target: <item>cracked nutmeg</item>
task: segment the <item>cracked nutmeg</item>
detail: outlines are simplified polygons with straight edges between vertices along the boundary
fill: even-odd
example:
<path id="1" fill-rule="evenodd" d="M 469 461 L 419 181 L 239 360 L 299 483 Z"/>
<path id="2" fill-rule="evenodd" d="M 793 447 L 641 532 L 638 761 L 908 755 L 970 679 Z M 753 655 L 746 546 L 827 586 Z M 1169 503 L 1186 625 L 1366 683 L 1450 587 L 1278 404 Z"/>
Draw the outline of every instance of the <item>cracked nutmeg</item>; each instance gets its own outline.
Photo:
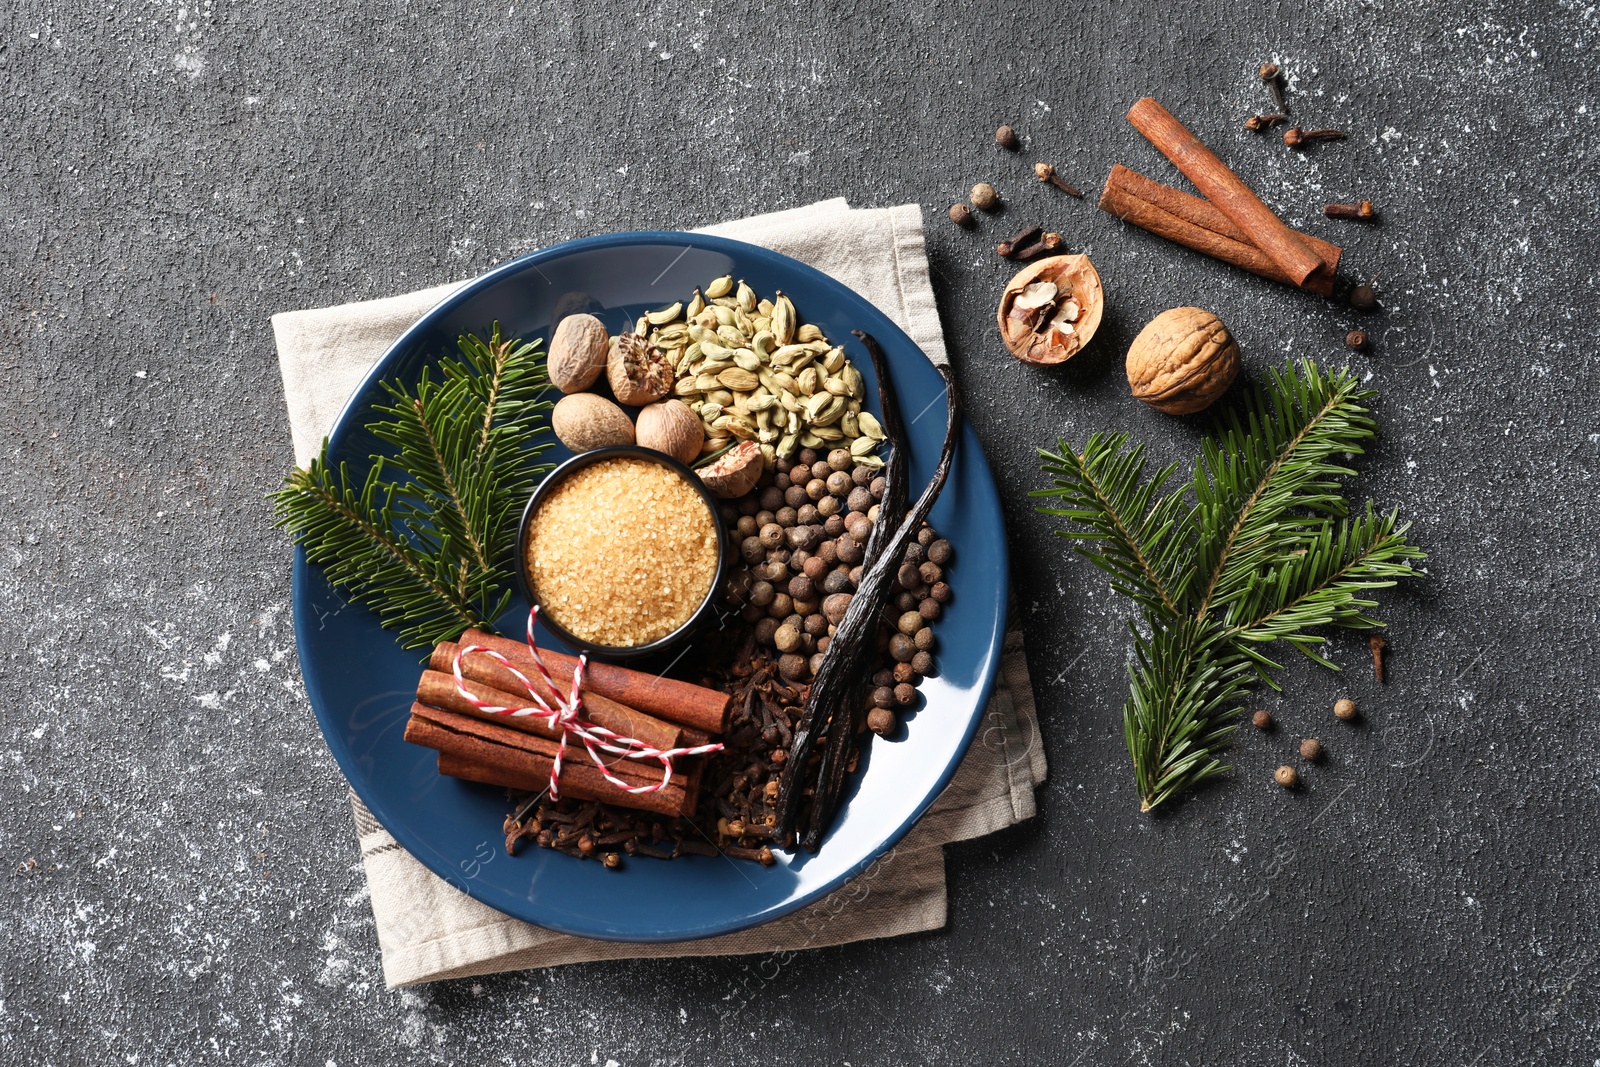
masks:
<path id="1" fill-rule="evenodd" d="M 998 310 L 998 324 L 1004 344 L 1013 355 L 1026 362 L 1041 364 L 1059 364 L 1073 357 L 1089 343 L 1101 321 L 1104 299 L 1100 277 L 1087 256 L 1075 254 L 1054 256 L 1034 262 L 1012 278 L 1004 290 Z"/>

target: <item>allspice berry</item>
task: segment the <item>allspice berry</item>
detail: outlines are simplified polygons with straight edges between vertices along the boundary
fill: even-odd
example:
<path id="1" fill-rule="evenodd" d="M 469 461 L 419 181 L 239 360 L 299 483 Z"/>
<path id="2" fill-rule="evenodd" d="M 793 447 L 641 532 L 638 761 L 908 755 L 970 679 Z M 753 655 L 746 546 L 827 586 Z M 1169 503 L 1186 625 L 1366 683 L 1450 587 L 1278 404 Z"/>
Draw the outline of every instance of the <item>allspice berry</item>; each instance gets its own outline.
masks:
<path id="1" fill-rule="evenodd" d="M 886 736 L 894 731 L 898 722 L 895 712 L 886 708 L 876 707 L 869 712 L 867 719 L 868 728 L 874 733 L 880 736 Z"/>
<path id="2" fill-rule="evenodd" d="M 1264 731 L 1270 730 L 1273 725 L 1273 719 L 1270 713 L 1265 709 L 1260 709 L 1254 712 L 1251 720 L 1253 726 L 1259 730 Z"/>
<path id="3" fill-rule="evenodd" d="M 985 182 L 974 185 L 970 191 L 969 198 L 972 205 L 977 208 L 984 211 L 992 211 L 999 205 L 999 196 L 991 184 Z"/>
<path id="4" fill-rule="evenodd" d="M 1359 351 L 1364 350 L 1368 347 L 1369 339 L 1367 333 L 1362 330 L 1350 330 L 1345 337 L 1345 343 L 1349 348 Z"/>
<path id="5" fill-rule="evenodd" d="M 1377 299 L 1374 286 L 1369 283 L 1364 283 L 1354 287 L 1351 291 L 1349 297 L 1349 304 L 1354 310 L 1367 311 L 1373 310 L 1377 305 Z"/>
<path id="6" fill-rule="evenodd" d="M 952 222 L 961 227 L 968 227 L 972 225 L 974 220 L 970 208 L 964 203 L 955 203 L 949 209 L 949 217 Z"/>
<path id="7" fill-rule="evenodd" d="M 1353 700 L 1342 698 L 1335 702 L 1333 710 L 1335 715 L 1339 720 L 1347 722 L 1354 720 L 1357 715 L 1357 707 Z"/>
<path id="8" fill-rule="evenodd" d="M 1012 151 L 1017 150 L 1020 146 L 1019 139 L 1012 126 L 1003 124 L 996 129 L 995 140 L 1000 147 Z"/>
<path id="9" fill-rule="evenodd" d="M 1312 762 L 1319 761 L 1324 753 L 1320 741 L 1314 738 L 1306 738 L 1300 744 L 1299 749 L 1301 757 L 1306 760 Z"/>
<path id="10" fill-rule="evenodd" d="M 1298 774 L 1292 766 L 1282 765 L 1274 772 L 1274 779 L 1277 784 L 1286 789 L 1292 789 L 1298 785 Z"/>

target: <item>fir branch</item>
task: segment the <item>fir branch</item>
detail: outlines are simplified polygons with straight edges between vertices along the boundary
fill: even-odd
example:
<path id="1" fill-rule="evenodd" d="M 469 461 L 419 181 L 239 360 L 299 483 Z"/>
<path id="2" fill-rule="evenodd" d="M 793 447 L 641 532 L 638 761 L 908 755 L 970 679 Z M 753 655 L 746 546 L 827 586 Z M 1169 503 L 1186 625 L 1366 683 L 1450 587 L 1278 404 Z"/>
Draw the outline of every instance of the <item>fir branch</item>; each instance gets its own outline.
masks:
<path id="1" fill-rule="evenodd" d="M 272 495 L 276 524 L 288 528 L 306 548 L 308 561 L 324 567 L 330 583 L 345 590 L 352 600 L 375 609 L 385 627 L 400 629 L 405 647 L 435 643 L 430 635 L 486 623 L 464 591 L 447 559 L 427 552 L 398 531 L 395 515 L 396 487 L 383 481 L 383 463 L 375 462 L 358 492 L 344 463 L 335 472 L 326 465 L 326 442 L 322 454 L 306 468 L 292 470 L 283 489 Z"/>
<path id="2" fill-rule="evenodd" d="M 1137 630 L 1124 728 L 1144 811 L 1228 769 L 1219 762 L 1239 703 L 1255 680 L 1274 685 L 1266 645 L 1283 640 L 1320 664 L 1337 669 L 1320 650 L 1324 627 L 1369 628 L 1383 625 L 1367 613 L 1376 606 L 1368 594 L 1412 573 L 1411 562 L 1426 557 L 1407 541 L 1397 514 L 1377 515 L 1370 504 L 1353 520 L 1338 479 L 1353 474 L 1342 457 L 1360 453 L 1377 431 L 1364 404 L 1372 397 L 1347 369 L 1327 374 L 1308 360 L 1277 371 L 1238 410 L 1224 413 L 1213 436 L 1204 441 L 1193 479 L 1183 492 L 1160 493 L 1176 464 L 1146 477 L 1143 446 L 1127 448 L 1127 434 L 1095 434 L 1080 454 L 1063 441 L 1060 453 L 1041 452 L 1055 486 L 1030 495 L 1056 498 L 1061 507 L 1038 509 L 1077 524 L 1062 534 L 1079 542 L 1078 551 L 1110 574 L 1113 587 L 1142 605 L 1145 633 Z"/>
<path id="3" fill-rule="evenodd" d="M 1252 680 L 1251 661 L 1239 652 L 1215 625 L 1188 617 L 1158 624 L 1149 638 L 1135 632 L 1135 663 L 1130 665 L 1130 697 L 1124 711 L 1125 740 L 1133 762 L 1142 811 L 1147 811 L 1178 794 L 1230 769 L 1216 758 L 1235 728 L 1236 705 Z"/>
<path id="4" fill-rule="evenodd" d="M 358 494 L 345 464 L 334 473 L 327 464 L 327 442 L 309 470 L 291 472 L 284 489 L 274 495 L 276 521 L 305 546 L 310 561 L 325 566 L 330 581 L 376 612 L 386 627 L 399 628 L 404 647 L 428 646 L 457 635 L 468 626 L 486 626 L 509 605 L 517 516 L 548 465 L 537 462 L 550 430 L 540 415 L 550 406 L 540 398 L 547 384 L 540 344 L 502 339 L 497 322 L 487 342 L 469 334 L 458 341 L 464 360 L 444 359 L 437 379 L 425 368 L 414 391 L 390 381 L 380 383 L 393 402 L 374 408 L 381 417 L 366 428 L 397 451 L 388 461 L 377 456 Z M 391 467 L 400 477 L 385 478 Z"/>
<path id="5" fill-rule="evenodd" d="M 1124 451 L 1128 434 L 1095 434 L 1080 453 L 1061 440 L 1059 454 L 1041 450 L 1045 472 L 1055 477 L 1055 488 L 1030 492 L 1030 496 L 1057 498 L 1062 507 L 1037 509 L 1043 513 L 1071 519 L 1085 529 L 1057 531 L 1060 536 L 1087 543 L 1075 546 L 1078 552 L 1111 574 L 1113 587 L 1161 616 L 1178 617 L 1194 572 L 1187 549 L 1194 517 L 1181 492 L 1158 496 L 1161 488 L 1178 467 L 1174 462 L 1145 479 L 1144 446 Z"/>
<path id="6" fill-rule="evenodd" d="M 1207 531 L 1225 531 L 1219 539 L 1201 538 L 1195 547 L 1196 566 L 1201 578 L 1196 615 L 1202 618 L 1240 596 L 1261 566 L 1319 533 L 1327 517 L 1343 516 L 1347 507 L 1336 478 L 1355 472 L 1334 460 L 1337 456 L 1359 454 L 1377 430 L 1361 403 L 1375 394 L 1363 390 L 1348 368 L 1327 375 L 1310 360 L 1271 374 L 1270 380 L 1254 389 L 1242 417 L 1237 409 L 1223 413 L 1216 435 L 1203 443 L 1203 460 L 1195 472 L 1194 487 L 1199 526 Z"/>

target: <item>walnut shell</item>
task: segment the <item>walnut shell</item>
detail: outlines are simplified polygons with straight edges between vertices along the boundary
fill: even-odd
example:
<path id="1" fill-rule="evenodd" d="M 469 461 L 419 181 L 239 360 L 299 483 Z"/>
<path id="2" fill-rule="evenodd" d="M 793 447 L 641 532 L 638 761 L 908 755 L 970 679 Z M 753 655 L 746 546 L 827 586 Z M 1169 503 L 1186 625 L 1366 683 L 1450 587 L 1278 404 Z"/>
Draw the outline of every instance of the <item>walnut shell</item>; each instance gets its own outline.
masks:
<path id="1" fill-rule="evenodd" d="M 551 415 L 551 425 L 558 439 L 576 454 L 597 448 L 634 442 L 634 426 L 624 411 L 611 401 L 592 393 L 575 393 L 565 397 L 557 403 Z"/>
<path id="2" fill-rule="evenodd" d="M 733 499 L 743 496 L 755 487 L 764 469 L 764 458 L 758 444 L 753 441 L 742 441 L 714 462 L 698 471 L 699 475 L 716 496 L 722 499 Z"/>
<path id="3" fill-rule="evenodd" d="M 1190 414 L 1208 407 L 1226 391 L 1240 371 L 1240 349 L 1221 320 L 1211 312 L 1195 307 L 1179 307 L 1164 312 L 1147 324 L 1130 346 L 1126 362 L 1127 376 L 1134 396 L 1160 411 L 1171 414 Z"/>
<path id="4" fill-rule="evenodd" d="M 644 407 L 638 414 L 636 422 L 636 438 L 639 445 L 670 455 L 685 463 L 691 463 L 700 453 L 704 440 L 704 433 L 701 421 L 684 403 L 676 399 L 668 399 Z"/>
<path id="5" fill-rule="evenodd" d="M 652 403 L 667 395 L 674 383 L 674 369 L 661 354 L 642 337 L 626 331 L 612 342 L 606 367 L 608 381 L 618 402 L 632 406 L 640 406 Z"/>
<path id="6" fill-rule="evenodd" d="M 584 390 L 593 384 L 607 364 L 609 336 L 601 321 L 590 314 L 571 314 L 561 319 L 552 336 L 547 361 L 547 372 L 550 380 L 561 392 L 569 394 Z"/>
<path id="7" fill-rule="evenodd" d="M 1030 264 L 1011 279 L 1003 293 L 998 312 L 999 328 L 1006 347 L 1015 357 L 1030 363 L 1053 364 L 1065 362 L 1087 345 L 1097 329 L 1103 315 L 1104 297 L 1100 277 L 1087 256 L 1076 254 L 1047 257 Z"/>

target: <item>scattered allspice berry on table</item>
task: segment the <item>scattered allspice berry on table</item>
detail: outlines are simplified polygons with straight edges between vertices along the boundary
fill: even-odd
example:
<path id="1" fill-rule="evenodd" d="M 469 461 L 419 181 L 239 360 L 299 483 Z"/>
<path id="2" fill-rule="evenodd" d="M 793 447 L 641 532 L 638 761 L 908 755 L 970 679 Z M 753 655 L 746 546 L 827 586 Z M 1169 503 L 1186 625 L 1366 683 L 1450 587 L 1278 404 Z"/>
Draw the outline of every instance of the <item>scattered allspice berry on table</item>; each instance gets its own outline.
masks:
<path id="1" fill-rule="evenodd" d="M 1277 784 L 1286 789 L 1293 789 L 1298 783 L 1298 774 L 1292 766 L 1282 765 L 1274 772 L 1274 779 Z"/>
<path id="2" fill-rule="evenodd" d="M 1355 702 L 1348 698 L 1341 698 L 1334 703 L 1333 711 L 1336 718 L 1346 722 L 1353 721 L 1357 715 L 1357 708 Z"/>
<path id="3" fill-rule="evenodd" d="M 956 203 L 951 206 L 948 213 L 951 221 L 960 227 L 968 227 L 972 225 L 974 220 L 970 208 L 964 203 Z"/>
<path id="4" fill-rule="evenodd" d="M 1259 730 L 1266 731 L 1272 728 L 1273 724 L 1273 719 L 1270 713 L 1265 709 L 1260 709 L 1255 711 L 1252 717 L 1252 725 Z"/>
<path id="5" fill-rule="evenodd" d="M 1377 299 L 1374 286 L 1370 283 L 1363 283 L 1356 286 L 1351 290 L 1348 301 L 1353 310 L 1368 311 L 1377 308 Z"/>
<path id="6" fill-rule="evenodd" d="M 1306 738 L 1300 743 L 1299 750 L 1301 757 L 1308 761 L 1314 762 L 1320 760 L 1323 754 L 1323 749 L 1319 740 L 1314 738 Z"/>
<path id="7" fill-rule="evenodd" d="M 969 198 L 972 205 L 980 210 L 987 211 L 993 211 L 999 204 L 999 196 L 992 184 L 981 182 L 974 185 L 970 191 Z"/>
<path id="8" fill-rule="evenodd" d="M 1345 344 L 1350 348 L 1354 350 L 1360 351 L 1364 350 L 1368 347 L 1369 341 L 1368 335 L 1365 331 L 1357 329 L 1349 331 L 1345 337 Z"/>
<path id="9" fill-rule="evenodd" d="M 1020 141 L 1014 129 L 1009 124 L 1001 124 L 995 132 L 995 141 L 1001 147 L 1010 151 L 1016 151 L 1020 146 Z"/>

